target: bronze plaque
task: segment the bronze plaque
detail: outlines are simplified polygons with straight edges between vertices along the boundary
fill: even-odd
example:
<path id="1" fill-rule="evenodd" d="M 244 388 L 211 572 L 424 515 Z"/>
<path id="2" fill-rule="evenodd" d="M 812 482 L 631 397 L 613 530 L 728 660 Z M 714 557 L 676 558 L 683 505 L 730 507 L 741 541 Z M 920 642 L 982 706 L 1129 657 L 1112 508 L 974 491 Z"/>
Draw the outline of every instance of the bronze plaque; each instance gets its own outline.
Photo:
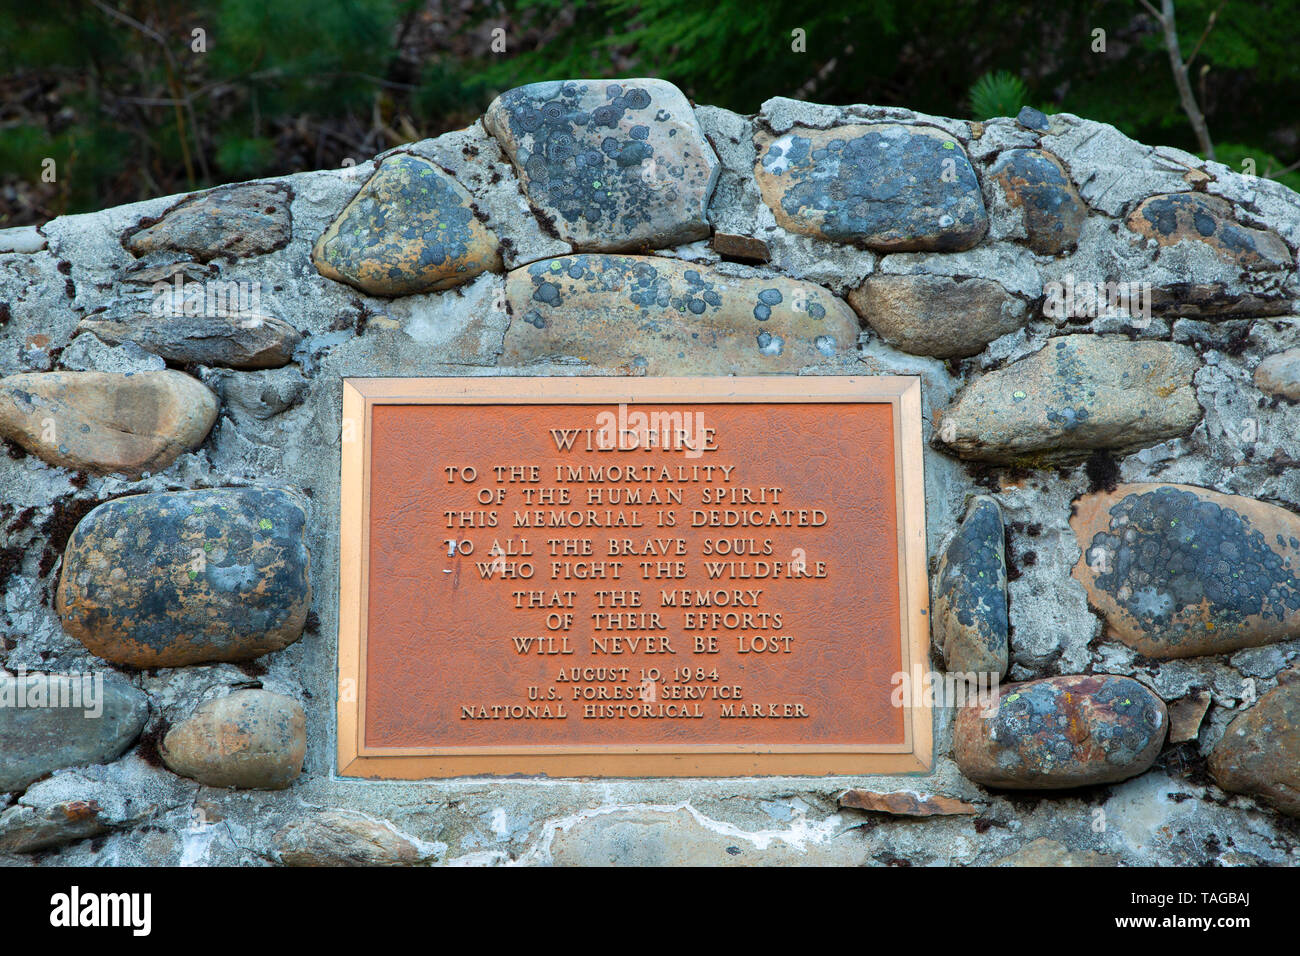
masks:
<path id="1" fill-rule="evenodd" d="M 896 773 L 929 769 L 932 718 L 925 700 L 900 700 L 902 686 L 920 687 L 928 653 L 919 379 L 907 377 L 675 378 L 527 378 L 345 379 L 343 417 L 338 755 L 341 775 L 400 778 L 522 774 L 558 776 L 700 776 Z"/>

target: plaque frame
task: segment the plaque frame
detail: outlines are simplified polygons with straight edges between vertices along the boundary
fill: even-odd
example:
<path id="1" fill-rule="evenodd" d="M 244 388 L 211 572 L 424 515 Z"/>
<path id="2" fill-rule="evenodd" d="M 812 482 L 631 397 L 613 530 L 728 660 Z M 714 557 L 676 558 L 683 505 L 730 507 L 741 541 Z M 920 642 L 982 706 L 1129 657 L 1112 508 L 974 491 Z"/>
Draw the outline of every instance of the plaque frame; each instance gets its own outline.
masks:
<path id="1" fill-rule="evenodd" d="M 899 602 L 901 659 L 912 688 L 923 688 L 929 653 L 929 600 L 925 525 L 920 377 L 910 376 L 577 377 L 480 376 L 425 378 L 344 378 L 342 383 L 339 602 L 336 752 L 338 776 L 411 780 L 468 776 L 638 777 L 811 776 L 926 773 L 933 758 L 933 720 L 928 695 L 918 693 L 904 711 L 904 744 L 869 747 L 854 744 L 784 745 L 563 745 L 420 748 L 377 748 L 364 746 L 366 607 L 369 542 L 369 488 L 372 409 L 379 404 L 677 404 L 886 403 L 892 406 L 897 507 Z"/>

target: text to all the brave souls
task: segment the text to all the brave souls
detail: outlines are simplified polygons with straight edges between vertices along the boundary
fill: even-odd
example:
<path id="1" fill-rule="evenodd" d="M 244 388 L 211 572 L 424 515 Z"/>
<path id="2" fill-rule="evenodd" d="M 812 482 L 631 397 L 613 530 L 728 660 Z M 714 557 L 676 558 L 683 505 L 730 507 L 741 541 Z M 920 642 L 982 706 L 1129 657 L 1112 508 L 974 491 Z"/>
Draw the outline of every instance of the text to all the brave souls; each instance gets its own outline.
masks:
<path id="1" fill-rule="evenodd" d="M 443 463 L 438 479 L 447 573 L 456 587 L 464 574 L 482 583 L 510 610 L 506 631 L 482 635 L 486 652 L 553 661 L 543 682 L 524 685 L 509 699 L 455 701 L 460 721 L 598 721 L 602 720 L 729 721 L 803 720 L 812 717 L 813 702 L 794 693 L 759 699 L 746 690 L 746 663 L 759 656 L 771 666 L 787 660 L 797 669 L 808 621 L 795 620 L 772 595 L 773 585 L 824 582 L 832 575 L 827 560 L 801 546 L 801 533 L 826 528 L 831 518 L 824 502 L 793 500 L 782 485 L 746 482 L 744 455 L 720 456 L 726 442 L 702 410 L 647 411 L 622 405 L 599 413 L 590 427 L 546 427 L 554 455 L 542 461 Z"/>

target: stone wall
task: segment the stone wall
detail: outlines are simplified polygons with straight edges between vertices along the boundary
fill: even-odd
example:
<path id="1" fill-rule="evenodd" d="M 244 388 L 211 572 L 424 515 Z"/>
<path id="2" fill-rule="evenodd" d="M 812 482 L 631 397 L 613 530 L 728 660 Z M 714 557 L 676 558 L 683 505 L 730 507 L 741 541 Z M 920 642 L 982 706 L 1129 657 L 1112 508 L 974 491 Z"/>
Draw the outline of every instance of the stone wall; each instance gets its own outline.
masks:
<path id="1" fill-rule="evenodd" d="M 1287 681 L 1300 645 L 1300 337 L 1297 326 L 1300 195 L 1174 149 L 1142 146 L 1109 127 L 1066 114 L 970 122 L 870 106 L 831 107 L 773 98 L 753 117 L 692 104 L 662 80 L 545 83 L 504 93 L 473 127 L 398 148 L 362 164 L 149 201 L 0 233 L 0 611 L 4 669 L 0 682 L 0 853 L 9 864 L 440 863 L 1278 864 L 1300 855 L 1300 682 Z M 997 710 L 936 708 L 936 767 L 924 777 L 368 782 L 337 777 L 334 765 L 341 376 L 765 374 L 916 374 L 924 390 L 926 489 L 936 668 L 1007 676 Z M 103 677 L 99 719 L 39 703 L 83 690 L 82 674 Z"/>

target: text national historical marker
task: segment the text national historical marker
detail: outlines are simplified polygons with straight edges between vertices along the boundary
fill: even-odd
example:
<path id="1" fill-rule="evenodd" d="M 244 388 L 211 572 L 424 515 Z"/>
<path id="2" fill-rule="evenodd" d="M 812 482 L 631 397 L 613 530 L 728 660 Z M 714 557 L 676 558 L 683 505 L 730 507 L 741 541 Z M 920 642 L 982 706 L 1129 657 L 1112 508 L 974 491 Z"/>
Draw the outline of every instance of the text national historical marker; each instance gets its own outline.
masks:
<path id="1" fill-rule="evenodd" d="M 557 776 L 698 776 L 895 773 L 929 769 L 932 720 L 923 687 L 928 638 L 919 379 L 906 377 L 694 378 L 483 378 L 349 379 L 344 382 L 338 738 L 339 773 L 347 776 L 403 778 L 522 774 Z"/>

